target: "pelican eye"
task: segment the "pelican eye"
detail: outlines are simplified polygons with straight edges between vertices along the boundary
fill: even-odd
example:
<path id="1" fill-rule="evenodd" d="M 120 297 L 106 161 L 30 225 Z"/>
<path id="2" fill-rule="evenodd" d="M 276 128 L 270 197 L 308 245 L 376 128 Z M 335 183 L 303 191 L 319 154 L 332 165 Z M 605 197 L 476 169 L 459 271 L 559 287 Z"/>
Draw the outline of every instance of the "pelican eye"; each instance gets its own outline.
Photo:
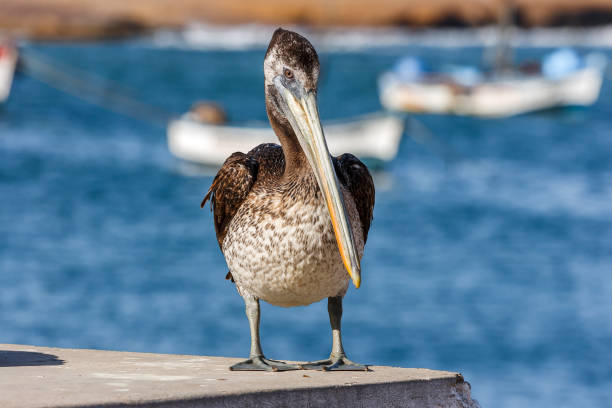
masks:
<path id="1" fill-rule="evenodd" d="M 289 69 L 285 68 L 284 71 L 284 76 L 289 79 L 292 79 L 294 76 L 293 71 L 292 71 Z"/>

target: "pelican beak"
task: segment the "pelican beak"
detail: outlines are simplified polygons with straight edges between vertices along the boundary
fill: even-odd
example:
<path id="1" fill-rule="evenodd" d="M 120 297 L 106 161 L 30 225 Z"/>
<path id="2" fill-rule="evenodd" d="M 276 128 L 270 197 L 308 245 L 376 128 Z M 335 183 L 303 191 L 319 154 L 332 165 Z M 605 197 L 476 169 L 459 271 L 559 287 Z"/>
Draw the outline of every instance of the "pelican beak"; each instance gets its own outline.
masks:
<path id="1" fill-rule="evenodd" d="M 360 287 L 361 281 L 360 264 L 353 237 L 351 226 L 347 216 L 345 203 L 333 165 L 320 122 L 315 92 L 305 90 L 296 80 L 288 84 L 280 75 L 274 79 L 275 86 L 282 97 L 281 106 L 294 131 L 303 150 L 312 168 L 328 208 L 340 254 L 346 269 L 356 288 Z"/>

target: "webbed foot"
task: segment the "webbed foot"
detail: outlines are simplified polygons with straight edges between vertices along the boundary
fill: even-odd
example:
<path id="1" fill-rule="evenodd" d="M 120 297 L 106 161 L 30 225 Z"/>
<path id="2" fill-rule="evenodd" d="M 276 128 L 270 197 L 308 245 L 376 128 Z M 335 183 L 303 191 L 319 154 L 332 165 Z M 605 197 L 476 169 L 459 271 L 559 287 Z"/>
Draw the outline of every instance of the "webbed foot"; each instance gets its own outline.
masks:
<path id="1" fill-rule="evenodd" d="M 268 359 L 263 356 L 257 356 L 236 364 L 230 367 L 230 370 L 235 371 L 287 371 L 303 369 L 300 365 L 290 364 L 285 363 L 281 361 L 272 360 Z"/>
<path id="2" fill-rule="evenodd" d="M 305 364 L 301 365 L 303 369 L 313 370 L 332 371 L 369 371 L 367 366 L 355 363 L 349 360 L 345 355 L 335 357 L 331 357 L 327 359 Z"/>

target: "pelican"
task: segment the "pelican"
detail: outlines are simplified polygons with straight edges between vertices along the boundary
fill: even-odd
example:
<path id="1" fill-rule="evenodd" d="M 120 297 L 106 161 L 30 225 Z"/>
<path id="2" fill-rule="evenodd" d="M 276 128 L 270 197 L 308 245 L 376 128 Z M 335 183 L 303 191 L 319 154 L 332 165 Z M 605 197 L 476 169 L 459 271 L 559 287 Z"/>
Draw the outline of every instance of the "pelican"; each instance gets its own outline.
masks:
<path id="1" fill-rule="evenodd" d="M 330 156 L 319 117 L 317 102 L 319 63 L 316 51 L 307 39 L 296 33 L 279 28 L 274 32 L 264 59 L 265 97 L 268 119 L 281 144 L 262 144 L 247 153 L 235 152 L 223 164 L 202 202 L 202 208 L 210 198 L 217 240 L 229 269 L 226 279 L 232 279 L 244 301 L 251 334 L 250 359 L 231 366 L 231 370 L 258 371 L 282 371 L 298 369 L 337 370 L 367 370 L 366 366 L 348 361 L 342 345 L 341 333 L 342 301 L 351 280 L 358 289 L 361 282 L 360 263 L 372 218 L 374 203 L 374 185 L 367 167 L 353 155 Z M 259 337 L 260 300 L 282 307 L 308 305 L 328 297 L 328 309 L 332 333 L 332 350 L 329 358 L 307 364 L 297 365 L 269 359 L 264 356 Z"/>

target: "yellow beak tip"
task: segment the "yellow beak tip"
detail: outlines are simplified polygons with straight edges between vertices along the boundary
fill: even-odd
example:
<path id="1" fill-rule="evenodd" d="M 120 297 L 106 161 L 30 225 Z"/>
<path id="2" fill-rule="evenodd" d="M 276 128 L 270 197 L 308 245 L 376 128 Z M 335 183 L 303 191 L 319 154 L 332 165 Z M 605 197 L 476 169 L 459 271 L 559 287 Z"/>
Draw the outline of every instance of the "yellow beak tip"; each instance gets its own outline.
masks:
<path id="1" fill-rule="evenodd" d="M 360 289 L 359 288 L 361 284 L 361 280 L 359 279 L 354 279 L 353 282 L 356 289 Z"/>

